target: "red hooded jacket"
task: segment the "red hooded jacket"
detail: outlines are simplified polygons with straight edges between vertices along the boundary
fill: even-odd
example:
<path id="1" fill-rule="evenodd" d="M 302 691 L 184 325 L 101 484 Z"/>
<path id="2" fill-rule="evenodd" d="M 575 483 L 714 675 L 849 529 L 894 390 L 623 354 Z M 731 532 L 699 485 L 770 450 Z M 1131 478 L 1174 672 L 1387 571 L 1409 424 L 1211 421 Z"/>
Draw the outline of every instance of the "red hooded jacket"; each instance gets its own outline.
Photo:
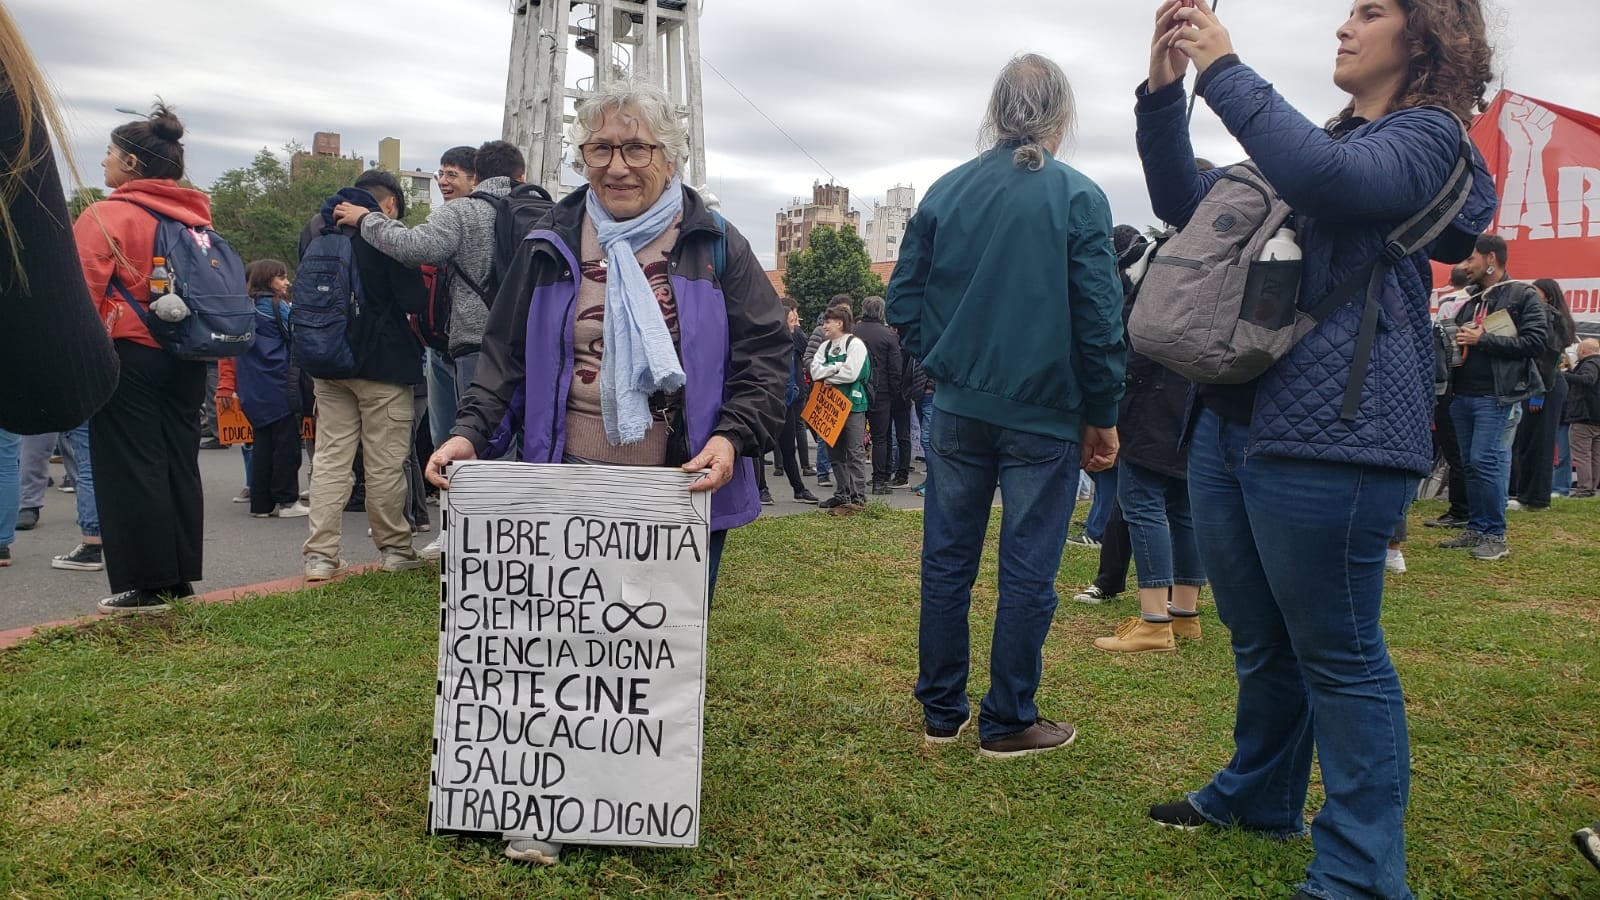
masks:
<path id="1" fill-rule="evenodd" d="M 183 187 L 171 179 L 138 179 L 119 187 L 105 200 L 91 204 L 76 221 L 73 231 L 90 296 L 96 300 L 102 320 L 113 339 L 125 339 L 160 349 L 136 312 L 109 287 L 113 274 L 136 300 L 147 307 L 156 221 L 143 207 L 153 210 L 189 226 L 210 225 L 209 197 L 199 190 Z"/>

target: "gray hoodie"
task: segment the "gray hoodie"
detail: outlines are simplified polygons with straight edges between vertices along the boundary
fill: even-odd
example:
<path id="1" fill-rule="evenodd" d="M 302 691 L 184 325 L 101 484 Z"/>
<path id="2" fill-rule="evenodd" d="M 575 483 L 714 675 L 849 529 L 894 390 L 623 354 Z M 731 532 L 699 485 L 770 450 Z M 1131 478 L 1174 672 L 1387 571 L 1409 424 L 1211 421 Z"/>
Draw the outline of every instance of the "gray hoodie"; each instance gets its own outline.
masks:
<path id="1" fill-rule="evenodd" d="M 406 265 L 450 265 L 480 286 L 486 285 L 492 270 L 496 213 L 493 204 L 477 198 L 463 197 L 434 208 L 424 223 L 411 228 L 384 216 L 369 215 L 362 219 L 361 236 L 381 252 Z M 451 280 L 450 354 L 457 355 L 478 351 L 488 319 L 488 305 L 463 277 Z M 474 191 L 499 197 L 509 195 L 513 186 L 509 177 L 500 176 L 478 183 Z"/>

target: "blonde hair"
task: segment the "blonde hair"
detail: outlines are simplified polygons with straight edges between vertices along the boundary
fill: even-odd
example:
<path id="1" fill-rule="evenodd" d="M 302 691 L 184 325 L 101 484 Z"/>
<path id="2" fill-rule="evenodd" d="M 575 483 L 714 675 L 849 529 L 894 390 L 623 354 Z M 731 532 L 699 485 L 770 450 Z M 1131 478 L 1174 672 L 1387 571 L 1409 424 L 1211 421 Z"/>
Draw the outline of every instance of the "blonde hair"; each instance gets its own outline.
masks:
<path id="1" fill-rule="evenodd" d="M 66 130 L 43 73 L 36 64 L 14 20 L 4 5 L 0 5 L 0 97 L 9 94 L 15 98 L 21 122 L 15 158 L 0 160 L 0 237 L 22 288 L 28 287 L 22 260 L 22 246 L 11 213 L 11 205 L 25 189 L 26 176 L 51 155 L 49 139 L 40 142 L 38 151 L 34 150 L 37 129 L 44 128 L 62 138 L 61 150 L 69 171 L 77 178 L 77 170 L 64 137 Z"/>

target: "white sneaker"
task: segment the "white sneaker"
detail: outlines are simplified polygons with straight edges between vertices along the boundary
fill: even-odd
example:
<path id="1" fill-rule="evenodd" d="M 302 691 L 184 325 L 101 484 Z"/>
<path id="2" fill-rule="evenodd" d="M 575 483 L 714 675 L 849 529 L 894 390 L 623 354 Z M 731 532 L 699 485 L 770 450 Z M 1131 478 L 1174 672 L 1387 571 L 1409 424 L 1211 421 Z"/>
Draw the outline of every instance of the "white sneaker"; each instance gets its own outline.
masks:
<path id="1" fill-rule="evenodd" d="M 305 557 L 304 573 L 306 581 L 326 581 L 344 573 L 347 567 L 344 560 L 335 560 L 318 553 L 308 553 Z"/>
<path id="2" fill-rule="evenodd" d="M 250 499 L 250 490 L 248 486 L 246 486 L 230 500 L 235 503 L 248 503 Z"/>
<path id="3" fill-rule="evenodd" d="M 1386 553 L 1385 568 L 1390 572 L 1398 574 L 1405 573 L 1407 570 L 1406 563 L 1402 551 L 1398 549 L 1388 549 Z"/>
<path id="4" fill-rule="evenodd" d="M 419 550 L 419 553 L 422 558 L 429 561 L 437 561 L 442 557 L 443 543 L 444 537 L 441 535 Z"/>
<path id="5" fill-rule="evenodd" d="M 309 515 L 310 510 L 308 506 L 302 502 L 296 502 L 292 504 L 280 505 L 276 512 L 277 516 L 281 518 L 288 518 L 305 517 Z"/>
<path id="6" fill-rule="evenodd" d="M 385 548 L 382 552 L 381 568 L 386 572 L 398 572 L 411 570 L 419 568 L 426 564 L 415 549 L 408 547 Z"/>
<path id="7" fill-rule="evenodd" d="M 1505 507 L 1507 511 L 1520 511 L 1524 508 L 1522 505 L 1517 499 L 1508 499 Z"/>
<path id="8" fill-rule="evenodd" d="M 530 862 L 542 865 L 555 865 L 559 863 L 562 849 L 561 844 L 533 839 L 509 839 L 503 853 L 508 859 L 524 862 Z"/>

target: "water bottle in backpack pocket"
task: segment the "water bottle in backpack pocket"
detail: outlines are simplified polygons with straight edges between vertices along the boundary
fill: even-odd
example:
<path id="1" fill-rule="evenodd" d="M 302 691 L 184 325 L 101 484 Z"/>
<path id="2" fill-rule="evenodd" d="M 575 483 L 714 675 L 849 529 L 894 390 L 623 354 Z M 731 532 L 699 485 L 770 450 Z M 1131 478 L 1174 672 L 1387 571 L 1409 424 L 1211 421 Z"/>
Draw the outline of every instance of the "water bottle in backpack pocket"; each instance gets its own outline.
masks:
<path id="1" fill-rule="evenodd" d="M 1194 381 L 1205 383 L 1241 383 L 1257 377 L 1299 340 L 1295 330 L 1303 264 L 1293 238 L 1293 212 L 1254 166 L 1243 164 L 1228 168 L 1207 193 L 1185 227 L 1165 242 L 1150 261 L 1127 327 L 1134 349 Z"/>
<path id="2" fill-rule="evenodd" d="M 243 262 L 225 240 L 207 225 L 189 226 L 142 206 L 157 221 L 153 243 L 153 264 L 148 307 L 139 303 L 115 276 L 107 285 L 135 311 L 159 346 L 184 360 L 214 360 L 243 356 L 254 342 L 255 305 L 248 293 Z"/>
<path id="3" fill-rule="evenodd" d="M 336 379 L 354 377 L 357 368 L 352 339 L 358 331 L 362 309 L 360 278 L 354 260 L 351 236 L 336 232 L 317 235 L 309 244 L 296 271 L 290 320 L 293 335 L 292 354 L 295 364 L 315 378 Z"/>

